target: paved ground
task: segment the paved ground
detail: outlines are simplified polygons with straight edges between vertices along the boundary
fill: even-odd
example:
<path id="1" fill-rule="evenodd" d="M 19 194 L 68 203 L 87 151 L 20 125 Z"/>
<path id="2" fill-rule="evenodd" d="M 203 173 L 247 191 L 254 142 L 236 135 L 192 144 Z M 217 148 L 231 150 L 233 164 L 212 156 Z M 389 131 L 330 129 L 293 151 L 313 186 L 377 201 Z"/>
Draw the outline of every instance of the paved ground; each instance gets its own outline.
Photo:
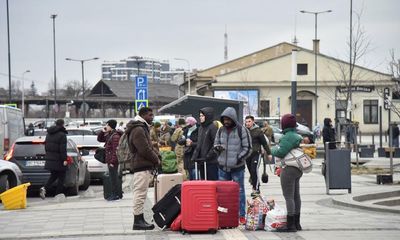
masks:
<path id="1" fill-rule="evenodd" d="M 131 239 L 222 239 L 329 239 L 399 239 L 400 233 L 400 214 L 354 208 L 355 202 L 350 197 L 370 193 L 400 190 L 400 185 L 376 185 L 375 180 L 375 175 L 352 176 L 352 194 L 348 194 L 346 190 L 337 190 L 331 191 L 331 195 L 326 195 L 325 182 L 320 173 L 320 160 L 316 160 L 313 172 L 304 175 L 301 181 L 302 209 L 302 225 L 304 230 L 296 233 L 276 233 L 264 231 L 250 232 L 242 228 L 218 231 L 216 235 L 204 234 L 188 234 L 184 235 L 174 232 L 157 230 L 149 231 L 132 231 L 132 193 L 127 189 L 123 200 L 115 202 L 106 202 L 102 197 L 102 186 L 91 186 L 88 192 L 81 192 L 79 197 L 68 197 L 64 203 L 55 203 L 53 199 L 49 198 L 43 201 L 38 198 L 28 198 L 28 209 L 9 211 L 0 209 L 0 239 Z M 262 185 L 262 192 L 266 197 L 275 199 L 278 204 L 284 205 L 278 178 L 267 170 L 270 176 L 270 183 Z M 150 200 L 146 204 L 146 218 L 150 219 L 154 193 L 152 188 L 148 195 Z M 334 204 L 335 200 L 346 204 L 342 206 Z M 373 204 L 367 203 L 367 207 L 376 208 Z M 400 177 L 397 173 L 394 181 L 399 181 Z M 394 211 L 400 207 L 393 206 Z M 131 180 L 128 176 L 126 183 Z M 248 194 L 251 189 L 246 189 Z"/>

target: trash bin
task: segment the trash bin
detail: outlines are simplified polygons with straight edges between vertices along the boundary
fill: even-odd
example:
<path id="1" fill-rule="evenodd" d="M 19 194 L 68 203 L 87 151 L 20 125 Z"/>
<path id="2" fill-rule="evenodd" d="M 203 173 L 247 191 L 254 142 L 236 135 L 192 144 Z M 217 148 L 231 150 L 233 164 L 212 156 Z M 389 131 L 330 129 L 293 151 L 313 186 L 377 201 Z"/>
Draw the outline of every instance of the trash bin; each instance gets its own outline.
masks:
<path id="1" fill-rule="evenodd" d="M 337 149 L 330 149 L 326 146 L 326 158 L 325 162 L 326 172 L 325 178 L 326 186 L 326 193 L 329 194 L 329 190 L 334 189 L 347 189 L 349 194 L 351 191 L 351 158 L 350 149 L 344 148 L 344 144 L 339 143 L 341 142 L 336 142 Z"/>

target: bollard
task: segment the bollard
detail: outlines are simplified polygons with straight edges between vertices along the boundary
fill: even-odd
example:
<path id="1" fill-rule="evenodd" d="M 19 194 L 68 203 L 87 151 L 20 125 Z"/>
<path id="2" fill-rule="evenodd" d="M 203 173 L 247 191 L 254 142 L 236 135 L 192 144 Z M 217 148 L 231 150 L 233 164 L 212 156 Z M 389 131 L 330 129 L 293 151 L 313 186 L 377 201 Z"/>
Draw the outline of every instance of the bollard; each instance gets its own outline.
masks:
<path id="1" fill-rule="evenodd" d="M 374 132 L 372 135 L 372 144 L 375 145 L 374 136 L 375 138 Z"/>

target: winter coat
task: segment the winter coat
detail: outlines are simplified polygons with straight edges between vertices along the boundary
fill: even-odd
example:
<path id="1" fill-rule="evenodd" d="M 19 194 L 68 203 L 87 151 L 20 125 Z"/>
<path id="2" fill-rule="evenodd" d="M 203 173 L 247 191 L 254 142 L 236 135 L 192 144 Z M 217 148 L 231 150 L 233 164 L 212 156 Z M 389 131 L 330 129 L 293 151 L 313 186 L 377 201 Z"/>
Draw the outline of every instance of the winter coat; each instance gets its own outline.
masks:
<path id="1" fill-rule="evenodd" d="M 174 149 L 177 159 L 183 159 L 184 151 L 184 146 L 176 143 L 182 138 L 183 134 L 183 130 L 180 126 L 179 128 L 176 128 L 170 139 L 174 146 L 175 146 Z M 179 160 L 178 161 L 179 163 Z"/>
<path id="2" fill-rule="evenodd" d="M 245 159 L 250 155 L 252 147 L 251 138 L 248 129 L 240 124 L 237 119 L 237 114 L 235 109 L 231 107 L 227 107 L 221 115 L 221 122 L 223 122 L 223 117 L 227 117 L 233 120 L 235 126 L 229 131 L 224 125 L 219 129 L 216 137 L 214 142 L 214 146 L 220 145 L 225 149 L 219 153 L 218 159 L 219 167 L 223 170 L 227 172 L 235 171 L 239 170 L 244 169 L 245 165 Z M 240 136 L 238 128 L 243 128 L 240 130 L 241 134 Z"/>
<path id="3" fill-rule="evenodd" d="M 63 164 L 67 159 L 67 139 L 66 134 L 68 133 L 64 127 L 60 126 L 53 126 L 49 128 L 48 127 L 47 132 L 45 146 L 46 156 L 45 169 L 52 171 L 66 171 L 67 167 Z"/>
<path id="4" fill-rule="evenodd" d="M 283 158 L 293 149 L 299 147 L 300 144 L 302 140 L 302 137 L 298 134 L 296 133 L 296 129 L 294 128 L 287 128 L 283 131 L 283 135 L 279 141 L 279 145 L 272 148 L 271 151 L 272 155 L 275 156 L 279 158 Z"/>
<path id="5" fill-rule="evenodd" d="M 336 141 L 335 136 L 335 131 L 333 127 L 332 127 L 330 123 L 331 123 L 331 119 L 329 118 L 325 118 L 324 121 L 324 125 L 322 133 L 323 137 L 324 149 L 325 147 L 325 143 L 328 142 L 334 142 Z M 330 144 L 329 145 L 329 149 L 334 149 L 336 148 L 336 144 L 334 143 Z"/>
<path id="6" fill-rule="evenodd" d="M 97 139 L 100 142 L 105 142 L 105 160 L 107 164 L 111 164 L 115 166 L 117 166 L 119 162 L 118 161 L 116 153 L 118 146 L 120 138 L 121 137 L 123 133 L 121 131 L 113 130 L 110 132 L 104 132 L 102 131 L 98 134 Z"/>
<path id="7" fill-rule="evenodd" d="M 133 120 L 128 123 L 127 126 L 126 132 L 129 136 L 129 145 L 130 149 L 133 153 L 133 171 L 137 172 L 156 169 L 159 165 L 161 157 L 159 155 L 158 151 L 153 146 L 151 141 L 150 136 L 149 128 L 146 123 L 142 122 L 138 120 Z"/>
<path id="8" fill-rule="evenodd" d="M 272 154 L 270 148 L 266 139 L 266 136 L 262 130 L 258 125 L 254 124 L 250 129 L 249 131 L 250 131 L 252 146 L 252 153 L 261 153 L 261 145 L 265 149 L 268 155 Z"/>
<path id="9" fill-rule="evenodd" d="M 159 148 L 158 146 L 159 142 L 159 135 L 155 127 L 153 127 L 155 126 L 151 127 L 150 132 L 150 137 L 152 142 L 153 148 L 154 146 L 157 150 L 158 152 Z"/>
<path id="10" fill-rule="evenodd" d="M 195 149 L 196 149 L 198 138 L 198 134 L 199 126 L 195 127 L 197 128 L 191 132 L 190 136 L 188 136 L 189 128 L 192 126 L 188 126 L 184 128 L 183 129 L 183 136 L 179 142 L 178 140 L 178 145 L 183 146 L 184 148 L 184 169 L 194 169 L 194 163 L 191 159 Z M 190 139 L 192 142 L 191 146 L 186 146 L 186 139 Z"/>
<path id="11" fill-rule="evenodd" d="M 217 155 L 213 150 L 213 146 L 215 138 L 217 132 L 217 128 L 215 124 L 213 124 L 214 116 L 214 112 L 213 108 L 209 107 L 205 107 L 200 110 L 205 116 L 205 122 L 200 125 L 198 132 L 198 138 L 197 145 L 192 157 L 193 163 L 197 159 L 204 159 L 207 163 L 209 165 L 213 164 L 217 164 Z"/>

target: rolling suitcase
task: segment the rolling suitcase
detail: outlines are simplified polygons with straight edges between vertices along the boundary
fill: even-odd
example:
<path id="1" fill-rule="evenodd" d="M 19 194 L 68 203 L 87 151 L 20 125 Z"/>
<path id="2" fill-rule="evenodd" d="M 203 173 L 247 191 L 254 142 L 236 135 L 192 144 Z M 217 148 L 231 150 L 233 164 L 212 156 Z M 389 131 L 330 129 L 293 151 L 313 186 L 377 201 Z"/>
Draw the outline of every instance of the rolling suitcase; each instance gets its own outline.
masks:
<path id="1" fill-rule="evenodd" d="M 218 207 L 217 198 L 217 181 L 211 181 L 203 180 L 201 181 L 187 181 L 182 184 L 182 204 L 181 208 L 182 222 L 182 231 L 187 232 L 207 232 L 216 233 L 218 226 L 218 215 L 217 211 Z M 197 173 L 197 162 L 195 162 L 195 168 Z M 205 172 L 206 177 L 206 165 L 204 162 Z"/>
<path id="2" fill-rule="evenodd" d="M 218 206 L 221 211 L 218 211 L 219 223 L 219 228 L 233 228 L 238 227 L 239 223 L 239 190 L 240 188 L 238 183 L 233 181 L 217 181 L 217 196 Z"/>
<path id="3" fill-rule="evenodd" d="M 183 174 L 179 173 L 174 173 L 176 174 L 161 174 L 157 175 L 157 177 L 155 181 L 155 192 L 154 190 L 155 196 L 155 203 L 156 203 L 161 199 L 162 199 L 165 194 L 173 187 L 177 184 L 181 184 L 183 181 Z"/>
<path id="4" fill-rule="evenodd" d="M 109 199 L 107 198 L 111 197 L 112 193 L 111 179 L 108 172 L 103 175 L 102 183 L 103 181 L 103 193 L 104 199 Z M 122 184 L 122 176 L 118 175 L 117 180 L 117 194 L 120 199 L 124 198 L 123 197 Z"/>
<path id="5" fill-rule="evenodd" d="M 181 210 L 181 184 L 177 184 L 168 191 L 163 198 L 162 198 L 154 205 L 152 209 L 153 213 L 153 218 L 158 227 L 162 228 L 162 229 L 170 227 L 171 224 L 179 214 Z"/>

